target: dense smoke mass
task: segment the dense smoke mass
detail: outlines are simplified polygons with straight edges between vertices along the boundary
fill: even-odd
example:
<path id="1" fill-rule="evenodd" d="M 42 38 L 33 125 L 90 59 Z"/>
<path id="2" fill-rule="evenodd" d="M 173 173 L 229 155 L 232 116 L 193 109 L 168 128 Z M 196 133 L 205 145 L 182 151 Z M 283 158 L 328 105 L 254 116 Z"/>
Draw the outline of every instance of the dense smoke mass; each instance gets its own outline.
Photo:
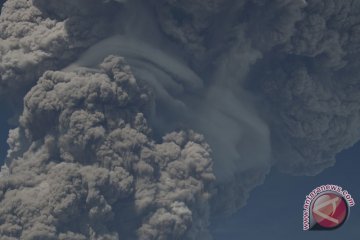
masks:
<path id="1" fill-rule="evenodd" d="M 276 113 L 277 132 L 283 140 L 289 142 L 296 151 L 289 154 L 289 147 L 277 146 L 285 150 L 274 150 L 280 154 L 285 153 L 278 157 L 280 167 L 286 171 L 296 174 L 315 174 L 323 169 L 332 165 L 335 161 L 334 157 L 336 153 L 353 145 L 359 138 L 359 120 L 358 68 L 359 44 L 358 30 L 360 5 L 358 1 L 308 1 L 304 16 L 301 20 L 297 22 L 290 40 L 281 46 L 278 52 L 273 51 L 269 57 L 259 64 L 261 71 L 255 73 L 263 92 L 270 101 Z M 276 64 L 268 63 L 277 59 Z"/>
<path id="2" fill-rule="evenodd" d="M 153 1 L 130 0 L 61 0 L 7 0 L 2 9 L 0 19 L 0 100 L 13 106 L 14 115 L 21 113 L 15 129 L 10 130 L 8 141 L 9 149 L 5 161 L 10 174 L 0 174 L 0 239 L 13 239 L 212 239 L 208 228 L 212 219 L 234 213 L 245 204 L 250 191 L 262 182 L 273 166 L 294 175 L 313 175 L 334 164 L 336 153 L 351 146 L 360 139 L 359 124 L 358 64 L 360 4 L 355 1 L 306 0 L 170 0 Z"/>
<path id="3" fill-rule="evenodd" d="M 20 118 L 20 127 L 11 131 L 9 141 L 10 146 L 9 157 L 11 161 L 11 176 L 1 179 L 2 198 L 0 222 L 0 235 L 12 239 L 130 239 L 136 234 L 141 239 L 175 239 L 186 234 L 195 238 L 202 234 L 207 234 L 208 203 L 211 192 L 211 185 L 215 178 L 213 173 L 209 147 L 201 135 L 190 131 L 171 132 L 163 137 L 162 143 L 157 144 L 149 138 L 150 131 L 143 114 L 152 102 L 150 94 L 136 80 L 122 58 L 109 56 L 101 65 L 101 70 L 95 72 L 83 71 L 77 73 L 47 72 L 41 77 L 38 83 L 25 97 L 25 109 Z"/>

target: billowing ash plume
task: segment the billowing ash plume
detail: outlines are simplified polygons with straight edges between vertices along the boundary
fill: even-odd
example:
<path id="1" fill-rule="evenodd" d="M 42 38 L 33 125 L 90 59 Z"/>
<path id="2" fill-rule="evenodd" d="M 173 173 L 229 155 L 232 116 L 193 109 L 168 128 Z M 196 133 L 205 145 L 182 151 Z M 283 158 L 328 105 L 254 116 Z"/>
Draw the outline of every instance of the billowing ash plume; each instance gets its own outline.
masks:
<path id="1" fill-rule="evenodd" d="M 214 162 L 214 169 L 218 182 L 218 197 L 214 202 L 214 211 L 232 213 L 244 204 L 248 191 L 262 182 L 270 167 L 270 144 L 269 129 L 256 112 L 252 97 L 243 88 L 239 82 L 244 81 L 251 65 L 261 57 L 261 53 L 251 47 L 249 41 L 243 37 L 244 31 L 239 31 L 238 36 L 239 42 L 231 49 L 232 53 L 225 56 L 217 65 L 211 76 L 204 78 L 197 75 L 189 66 L 181 55 L 177 54 L 176 50 L 168 50 L 173 44 L 166 39 L 161 38 L 163 45 L 160 49 L 154 40 L 162 37 L 152 35 L 156 30 L 156 26 L 145 18 L 127 22 L 120 33 L 105 39 L 92 46 L 80 56 L 78 60 L 63 70 L 70 71 L 83 68 L 92 68 L 101 62 L 103 58 L 112 53 L 124 56 L 131 66 L 136 78 L 148 84 L 155 94 L 155 103 L 148 119 L 156 135 L 161 135 L 178 128 L 193 129 L 203 134 L 213 150 Z M 151 17 L 151 13 L 135 4 L 129 6 L 127 10 L 132 12 L 134 7 L 145 16 Z M 238 179 L 242 176 L 248 176 L 253 172 L 250 183 L 244 184 Z M 154 30 L 150 32 L 139 31 L 139 26 Z M 241 66 L 233 66 L 230 62 L 237 62 Z"/>
<path id="2" fill-rule="evenodd" d="M 301 20 L 296 23 L 290 39 L 279 46 L 278 52 L 273 50 L 263 62 L 259 63 L 260 74 L 256 74 L 262 89 L 262 93 L 270 100 L 272 109 L 275 113 L 274 125 L 276 126 L 277 139 L 273 142 L 277 145 L 275 151 L 281 169 L 294 174 L 315 174 L 335 163 L 335 155 L 342 150 L 351 146 L 360 139 L 359 120 L 360 99 L 358 91 L 359 87 L 359 47 L 360 42 L 358 25 L 360 21 L 360 4 L 356 1 L 327 1 L 314 0 L 308 1 Z"/>
<path id="3" fill-rule="evenodd" d="M 164 0 L 156 1 L 128 0 L 65 0 L 7 0 L 0 17 L 0 96 L 6 100 L 22 97 L 26 90 L 34 86 L 26 97 L 18 129 L 10 131 L 7 161 L 11 175 L 0 178 L 0 234 L 12 239 L 211 239 L 207 227 L 211 218 L 232 213 L 245 204 L 249 191 L 262 182 L 273 164 L 291 174 L 315 174 L 332 165 L 336 154 L 360 139 L 359 116 L 358 76 L 360 4 L 350 0 L 239 0 Z"/>
<path id="4" fill-rule="evenodd" d="M 51 69 L 57 69 L 62 66 L 66 66 L 70 60 L 71 61 L 84 49 L 98 40 L 105 36 L 108 29 L 110 19 L 104 12 L 108 11 L 110 6 L 100 4 L 100 1 L 46 1 L 36 0 L 32 1 L 22 0 L 15 0 L 4 3 L 0 18 L 0 97 L 4 95 L 12 97 L 12 100 L 20 101 L 19 97 L 23 97 L 26 90 L 33 86 L 44 71 Z"/>
<path id="5" fill-rule="evenodd" d="M 230 35 L 232 29 L 235 34 L 245 30 L 245 37 L 251 42 L 251 46 L 260 51 L 262 55 L 252 67 L 246 83 L 256 94 L 260 94 L 268 102 L 264 103 L 268 120 L 272 129 L 272 140 L 274 159 L 282 170 L 295 174 L 313 175 L 334 164 L 336 154 L 342 150 L 351 146 L 360 138 L 358 115 L 359 103 L 358 90 L 358 70 L 359 44 L 358 29 L 360 5 L 357 1 L 326 1 L 322 0 L 294 1 L 285 0 L 263 1 L 237 1 L 236 5 L 231 2 L 231 10 L 224 10 L 228 1 L 195 1 L 191 8 L 184 8 L 181 1 L 169 1 L 167 14 L 159 14 L 164 31 L 173 38 L 191 48 L 194 44 L 192 40 L 183 41 L 188 32 L 196 35 L 197 43 L 204 39 L 214 39 L 205 51 L 211 52 L 219 46 L 219 39 L 228 39 L 228 45 L 232 46 L 240 39 Z M 221 29 L 217 29 L 217 24 L 211 23 L 216 19 L 209 17 L 196 18 L 207 14 L 210 8 L 210 12 L 227 11 L 227 18 L 221 22 Z M 203 14 L 197 15 L 195 9 L 200 6 L 204 7 Z M 178 14 L 189 16 L 186 21 L 179 21 Z M 203 26 L 202 31 L 196 31 L 194 26 Z M 224 45 L 220 44 L 219 51 L 223 54 Z M 220 8 L 212 9 L 218 3 L 221 2 Z M 237 17 L 230 14 L 232 11 Z M 177 34 L 173 33 L 177 28 Z"/>
<path id="6" fill-rule="evenodd" d="M 134 77 L 122 58 L 108 57 L 101 65 L 101 70 L 96 72 L 82 71 L 77 73 L 69 72 L 46 72 L 35 87 L 25 96 L 25 109 L 20 119 L 20 126 L 11 132 L 9 140 L 10 147 L 11 173 L 10 177 L 0 179 L 1 196 L 0 219 L 0 235 L 9 239 L 132 239 L 136 237 L 143 239 L 176 239 L 187 235 L 197 240 L 200 234 L 207 234 L 208 201 L 210 196 L 211 184 L 214 179 L 209 147 L 201 135 L 188 131 L 173 132 L 164 136 L 162 143 L 157 144 L 152 140 L 144 115 L 152 101 L 148 91 Z"/>

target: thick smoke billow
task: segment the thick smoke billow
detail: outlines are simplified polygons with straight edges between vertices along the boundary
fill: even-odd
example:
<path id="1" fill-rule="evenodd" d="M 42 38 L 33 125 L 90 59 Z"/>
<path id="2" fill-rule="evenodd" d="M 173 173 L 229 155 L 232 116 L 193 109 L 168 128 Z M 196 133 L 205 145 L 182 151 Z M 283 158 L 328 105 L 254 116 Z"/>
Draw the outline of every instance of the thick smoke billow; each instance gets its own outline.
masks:
<path id="1" fill-rule="evenodd" d="M 263 94 L 271 101 L 271 107 L 275 112 L 274 124 L 276 128 L 278 142 L 275 151 L 281 169 L 296 174 L 315 174 L 335 163 L 335 155 L 342 150 L 351 146 L 360 139 L 359 124 L 359 115 L 358 72 L 359 44 L 358 29 L 360 5 L 355 1 L 318 1 L 307 1 L 307 6 L 304 10 L 304 17 L 296 23 L 291 38 L 281 45 L 278 52 L 273 52 L 259 66 L 261 73 L 257 75 Z"/>
<path id="2" fill-rule="evenodd" d="M 2 9 L 0 19 L 0 97 L 5 96 L 13 101 L 20 101 L 28 89 L 32 87 L 45 70 L 57 69 L 67 65 L 69 61 L 73 61 L 80 52 L 107 34 L 110 18 L 104 14 L 111 6 L 105 6 L 98 1 L 46 1 L 36 0 L 32 1 L 22 0 L 10 0 L 5 3 Z"/>
<path id="3" fill-rule="evenodd" d="M 157 144 L 152 139 L 144 115 L 152 101 L 147 89 L 134 78 L 128 65 L 120 57 L 108 57 L 101 65 L 101 69 L 96 72 L 85 71 L 77 72 L 45 72 L 37 84 L 25 97 L 25 109 L 20 118 L 20 127 L 11 131 L 9 142 L 10 146 L 11 174 L 8 178 L 1 178 L 0 236 L 9 239 L 132 239 L 136 236 L 140 239 L 176 239 L 187 235 L 193 239 L 199 239 L 200 235 L 207 234 L 208 203 L 214 178 L 209 146 L 205 143 L 202 136 L 191 131 L 172 132 L 163 137 L 162 143 Z"/>
<path id="4" fill-rule="evenodd" d="M 266 124 L 261 120 L 256 111 L 251 97 L 239 82 L 244 81 L 251 65 L 262 56 L 260 52 L 252 48 L 248 40 L 244 38 L 243 30 L 238 32 L 239 42 L 231 50 L 232 54 L 226 54 L 216 67 L 211 77 L 203 78 L 196 73 L 185 61 L 183 57 L 167 49 L 172 43 L 163 38 L 163 47 L 159 48 L 152 39 L 160 37 L 153 36 L 153 32 L 144 32 L 138 31 L 138 26 L 146 26 L 146 30 L 156 28 L 152 23 L 143 19 L 138 19 L 125 24 L 123 32 L 98 42 L 82 54 L 77 61 L 67 67 L 63 71 L 71 71 L 84 68 L 92 68 L 101 62 L 103 58 L 112 53 L 124 56 L 131 66 L 135 77 L 149 85 L 155 94 L 155 102 L 149 120 L 150 124 L 158 136 L 177 128 L 193 129 L 203 134 L 213 150 L 214 169 L 218 182 L 218 197 L 214 202 L 214 211 L 228 213 L 234 212 L 245 203 L 248 191 L 262 182 L 270 167 L 270 156 L 271 152 L 269 130 Z M 244 184 L 239 180 L 240 176 L 247 176 L 249 172 L 256 173 L 248 183 Z M 142 11 L 145 16 L 151 16 L 147 9 Z M 233 66 L 231 62 L 237 62 L 241 66 Z M 128 11 L 132 11 L 131 6 L 139 9 L 138 5 L 130 6 Z"/>
<path id="5" fill-rule="evenodd" d="M 245 37 L 251 41 L 251 45 L 263 54 L 252 67 L 246 83 L 256 94 L 260 94 L 267 101 L 263 104 L 272 132 L 272 143 L 274 159 L 282 170 L 295 174 L 302 174 L 313 175 L 334 164 L 336 154 L 342 150 L 351 146 L 360 138 L 358 123 L 358 100 L 357 87 L 359 38 L 357 37 L 360 5 L 354 1 L 329 1 L 319 0 L 299 1 L 278 0 L 274 1 L 239 1 L 236 7 L 233 3 L 231 12 L 238 14 L 237 18 L 233 17 L 233 21 L 220 26 L 227 31 L 233 27 L 236 35 L 245 28 Z M 164 31 L 172 37 L 189 47 L 194 44 L 190 41 L 184 41 L 182 37 L 198 21 L 176 21 L 179 12 L 189 16 L 194 16 L 193 9 L 206 2 L 211 6 L 215 6 L 212 1 L 194 2 L 193 8 L 182 8 L 180 1 L 171 1 L 172 11 L 158 15 L 162 21 L 169 24 L 162 24 Z M 224 40 L 230 37 L 229 44 L 240 40 L 228 33 L 223 37 L 217 37 L 218 33 L 224 33 L 222 29 L 217 30 L 216 24 L 211 25 L 211 16 L 206 22 L 203 17 L 201 26 L 208 29 L 214 26 L 216 35 L 210 31 L 192 31 L 199 35 L 196 39 L 216 38 Z M 208 48 L 210 52 L 217 48 L 219 41 L 215 41 Z M 172 29 L 177 29 L 181 34 L 174 35 Z M 226 8 L 226 1 L 223 1 L 220 8 Z M 225 47 L 220 44 L 220 52 Z M 230 13 L 225 21 L 231 19 Z"/>
<path id="6" fill-rule="evenodd" d="M 26 94 L 18 128 L 9 132 L 7 166 L 0 178 L 0 236 L 6 239 L 211 239 L 208 228 L 211 219 L 233 213 L 245 204 L 250 191 L 263 182 L 272 165 L 292 174 L 316 174 L 334 163 L 336 154 L 360 140 L 359 115 L 358 76 L 360 4 L 350 0 L 239 0 L 170 0 L 151 1 L 135 0 L 65 0 L 7 0 L 0 17 L 0 96 L 5 101 L 20 100 Z"/>

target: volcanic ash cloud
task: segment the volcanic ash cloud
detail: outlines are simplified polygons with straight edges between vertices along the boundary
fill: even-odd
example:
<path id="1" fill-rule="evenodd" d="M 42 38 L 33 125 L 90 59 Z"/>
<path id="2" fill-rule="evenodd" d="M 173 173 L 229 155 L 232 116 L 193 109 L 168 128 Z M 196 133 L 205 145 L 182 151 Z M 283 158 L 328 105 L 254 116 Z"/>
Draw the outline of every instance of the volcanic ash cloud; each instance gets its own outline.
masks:
<path id="1" fill-rule="evenodd" d="M 153 141 L 143 113 L 149 108 L 152 98 L 147 89 L 134 78 L 128 65 L 120 57 L 108 57 L 101 65 L 101 70 L 74 72 L 46 72 L 25 98 L 25 108 L 20 120 L 20 127 L 11 131 L 9 141 L 10 147 L 9 156 L 11 176 L 0 179 L 1 198 L 0 209 L 0 234 L 3 239 L 171 239 L 186 237 L 196 239 L 207 234 L 209 209 L 208 202 L 211 195 L 211 185 L 215 178 L 213 173 L 209 147 L 204 141 L 202 136 L 191 131 L 172 132 L 164 136 L 161 144 Z"/>
<path id="2" fill-rule="evenodd" d="M 232 213 L 244 205 L 251 189 L 262 182 L 273 165 L 290 174 L 313 175 L 334 164 L 336 154 L 360 140 L 359 125 L 359 21 L 360 3 L 349 0 L 250 0 L 234 1 L 226 0 L 140 1 L 32 0 L 8 0 L 4 6 L 0 19 L 0 99 L 21 102 L 26 91 L 33 87 L 24 99 L 24 110 L 17 104 L 15 109 L 22 113 L 18 128 L 10 131 L 7 162 L 11 174 L 0 178 L 0 236 L 10 239 L 208 239 L 209 218 Z"/>

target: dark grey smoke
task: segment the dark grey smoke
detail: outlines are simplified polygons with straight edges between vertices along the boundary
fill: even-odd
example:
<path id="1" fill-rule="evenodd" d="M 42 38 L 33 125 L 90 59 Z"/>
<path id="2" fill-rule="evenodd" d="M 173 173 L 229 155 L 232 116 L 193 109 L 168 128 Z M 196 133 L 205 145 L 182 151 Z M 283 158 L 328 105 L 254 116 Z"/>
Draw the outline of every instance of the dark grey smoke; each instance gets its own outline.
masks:
<path id="1" fill-rule="evenodd" d="M 0 98 L 11 101 L 19 102 L 26 92 L 32 87 L 45 70 L 58 69 L 74 60 L 79 53 L 98 40 L 105 36 L 108 29 L 110 18 L 104 13 L 110 10 L 110 6 L 101 4 L 96 1 L 75 1 L 77 4 L 70 5 L 71 1 L 60 1 L 55 5 L 55 1 L 45 1 L 37 0 L 33 1 L 21 0 L 12 0 L 6 2 L 3 7 L 0 18 Z"/>
<path id="2" fill-rule="evenodd" d="M 272 142 L 274 159 L 282 170 L 296 174 L 302 174 L 313 175 L 334 164 L 336 154 L 342 150 L 352 146 L 360 137 L 358 118 L 359 98 L 357 93 L 359 44 L 358 29 L 360 5 L 357 1 L 325 1 L 321 0 L 299 1 L 278 0 L 274 1 L 257 1 L 237 1 L 237 5 L 229 3 L 231 10 L 226 11 L 236 13 L 239 17 L 228 17 L 231 21 L 217 29 L 218 25 L 211 22 L 211 18 L 207 21 L 202 20 L 202 25 L 207 31 L 194 32 L 199 35 L 196 39 L 216 38 L 224 30 L 229 31 L 223 40 L 228 39 L 228 46 L 237 39 L 233 40 L 231 34 L 238 34 L 240 29 L 245 28 L 246 36 L 251 42 L 253 47 L 261 51 L 262 56 L 251 69 L 246 84 L 255 94 L 260 94 L 263 99 L 264 112 L 272 130 Z M 196 18 L 190 17 L 195 21 L 175 22 L 176 14 L 162 14 L 162 22 L 170 22 L 163 30 L 188 46 L 193 46 L 191 42 L 184 42 L 182 36 L 190 29 L 189 24 L 196 24 Z M 213 7 L 215 1 L 194 2 L 193 8 L 183 8 L 171 1 L 174 8 L 189 16 L 196 14 L 191 9 L 202 6 L 205 2 Z M 215 42 L 202 52 L 211 51 L 219 46 L 218 41 Z M 173 34 L 172 29 L 178 29 L 181 33 L 177 37 Z M 222 1 L 220 9 L 226 7 L 226 1 Z M 221 43 L 220 48 L 225 48 Z"/>
<path id="3" fill-rule="evenodd" d="M 211 184 L 214 180 L 209 146 L 205 143 L 202 136 L 191 131 L 172 132 L 163 137 L 162 143 L 156 144 L 152 139 L 144 116 L 152 102 L 151 96 L 146 88 L 134 78 L 128 65 L 120 57 L 108 57 L 101 65 L 101 69 L 95 72 L 83 71 L 76 73 L 53 72 L 49 71 L 42 76 L 38 83 L 25 97 L 25 109 L 20 118 L 20 126 L 10 132 L 9 142 L 10 148 L 9 152 L 10 176 L 0 178 L 1 199 L 0 216 L 0 236 L 7 239 L 134 239 L 174 239 L 185 236 L 195 239 L 208 234 L 207 230 L 209 210 L 208 201 L 211 195 Z"/>
<path id="4" fill-rule="evenodd" d="M 308 5 L 304 10 L 303 18 L 295 24 L 291 38 L 283 44 L 279 45 L 277 51 L 273 50 L 259 65 L 260 72 L 256 73 L 262 93 L 270 101 L 270 105 L 275 114 L 274 124 L 276 133 L 284 145 L 277 145 L 275 151 L 280 169 L 296 174 L 316 174 L 335 163 L 335 155 L 342 150 L 348 148 L 358 141 L 360 136 L 359 125 L 359 114 L 360 102 L 358 90 L 359 86 L 359 42 L 358 29 L 360 5 L 358 1 L 308 1 Z"/>
<path id="5" fill-rule="evenodd" d="M 315 0 L 217 0 L 105 1 L 7 0 L 0 17 L 0 97 L 6 101 L 19 101 L 32 86 L 24 101 L 24 110 L 19 121 L 19 127 L 10 131 L 7 161 L 11 175 L 0 178 L 0 234 L 9 239 L 210 239 L 207 228 L 211 218 L 232 213 L 244 205 L 251 190 L 262 182 L 273 165 L 291 174 L 313 175 L 334 164 L 336 154 L 360 140 L 359 123 L 360 102 L 358 78 L 360 3 L 355 1 Z"/>

